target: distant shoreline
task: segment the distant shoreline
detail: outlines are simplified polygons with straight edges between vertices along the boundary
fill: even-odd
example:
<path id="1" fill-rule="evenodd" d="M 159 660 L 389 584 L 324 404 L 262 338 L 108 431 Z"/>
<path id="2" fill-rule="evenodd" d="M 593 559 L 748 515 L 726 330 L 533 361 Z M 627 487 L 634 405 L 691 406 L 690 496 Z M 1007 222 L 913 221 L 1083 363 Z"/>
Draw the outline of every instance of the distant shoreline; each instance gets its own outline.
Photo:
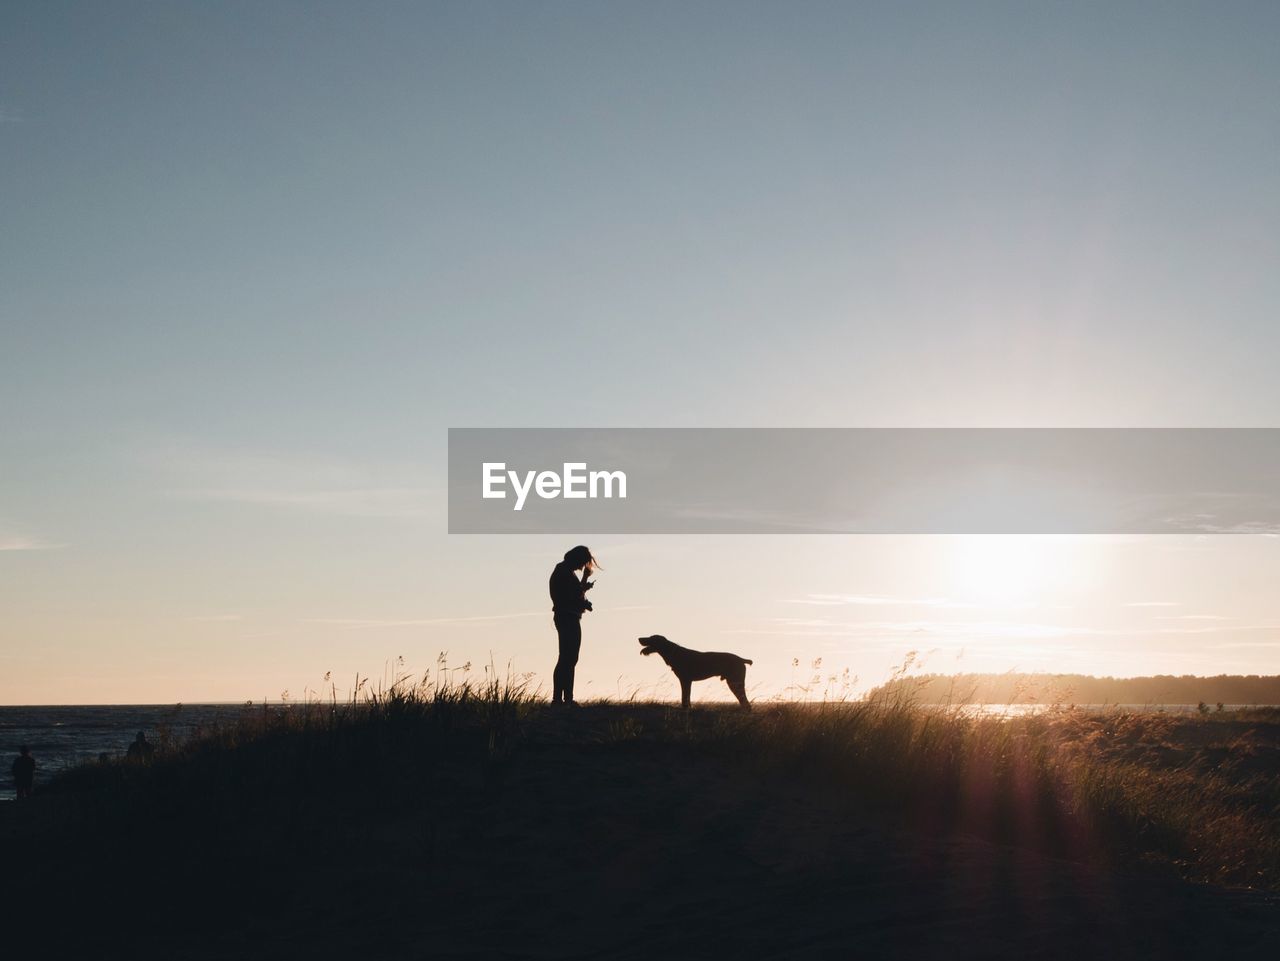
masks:
<path id="1" fill-rule="evenodd" d="M 1104 706 L 1147 709 L 1195 706 L 1202 701 L 1214 708 L 1220 702 L 1228 709 L 1280 706 L 1280 675 L 1141 675 L 1124 677 L 1038 672 L 913 674 L 890 680 L 848 700 L 870 699 L 891 692 L 908 691 L 917 704 L 1013 705 L 1052 704 L 1094 708 Z M 161 710 L 287 706 L 301 701 L 246 698 L 242 700 L 174 700 L 147 703 L 99 702 L 27 704 L 0 704 L 0 711 L 23 710 L 115 709 Z M 760 697 L 761 702 L 793 703 L 797 700 L 783 693 L 774 698 Z"/>
<path id="2" fill-rule="evenodd" d="M 1008 672 L 1001 674 L 931 674 L 899 677 L 872 690 L 868 696 L 905 696 L 919 704 L 979 705 L 983 704 L 1081 706 L 1111 706 L 1150 709 L 1205 705 L 1211 709 L 1258 707 L 1280 704 L 1280 675 L 1241 675 L 1193 676 L 1156 675 L 1121 678 L 1074 674 Z"/>

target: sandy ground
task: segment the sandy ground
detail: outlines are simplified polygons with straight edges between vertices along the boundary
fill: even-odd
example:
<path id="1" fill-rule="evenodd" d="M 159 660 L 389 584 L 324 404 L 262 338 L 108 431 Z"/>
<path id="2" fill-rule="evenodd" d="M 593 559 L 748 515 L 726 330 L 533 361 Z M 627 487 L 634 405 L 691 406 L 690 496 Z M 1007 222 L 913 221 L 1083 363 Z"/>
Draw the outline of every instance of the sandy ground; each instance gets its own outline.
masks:
<path id="1" fill-rule="evenodd" d="M 854 803 L 796 783 L 761 782 L 744 765 L 620 735 L 616 710 L 585 708 L 572 717 L 552 717 L 505 763 L 483 767 L 442 757 L 428 791 L 351 799 L 319 795 L 290 800 L 265 823 L 231 831 L 161 822 L 145 833 L 100 836 L 68 845 L 9 804 L 0 819 L 9 852 L 46 851 L 26 872 L 6 864 L 9 915 L 28 915 L 49 958 L 73 946 L 98 958 L 354 957 L 509 958 L 1161 958 L 1275 956 L 1280 949 L 1280 900 L 1275 895 L 1186 884 L 1161 867 L 1107 871 L 961 836 L 941 837 L 859 812 Z"/>

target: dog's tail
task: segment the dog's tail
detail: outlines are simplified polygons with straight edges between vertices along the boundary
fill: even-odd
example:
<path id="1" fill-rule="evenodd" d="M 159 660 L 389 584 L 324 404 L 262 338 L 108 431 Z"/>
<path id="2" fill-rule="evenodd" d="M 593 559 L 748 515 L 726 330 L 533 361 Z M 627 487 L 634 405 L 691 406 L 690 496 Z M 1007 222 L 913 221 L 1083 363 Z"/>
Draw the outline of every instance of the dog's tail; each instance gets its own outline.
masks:
<path id="1" fill-rule="evenodd" d="M 739 658 L 744 664 L 749 665 L 753 665 L 753 661 L 749 659 L 741 658 Z"/>

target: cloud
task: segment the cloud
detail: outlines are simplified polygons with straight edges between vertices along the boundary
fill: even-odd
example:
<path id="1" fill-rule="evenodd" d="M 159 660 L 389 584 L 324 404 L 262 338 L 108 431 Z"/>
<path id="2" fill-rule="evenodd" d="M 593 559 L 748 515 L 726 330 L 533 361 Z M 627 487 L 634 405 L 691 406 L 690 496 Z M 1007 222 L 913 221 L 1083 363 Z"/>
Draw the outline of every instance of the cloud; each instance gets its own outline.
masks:
<path id="1" fill-rule="evenodd" d="M 909 636 L 914 644 L 928 639 L 1060 639 L 1084 637 L 1132 638 L 1161 636 L 1214 635 L 1261 632 L 1280 632 L 1280 625 L 1269 624 L 1163 627 L 1152 629 L 1079 626 L 1016 621 L 902 620 L 842 622 L 821 618 L 774 618 L 770 628 L 729 629 L 723 633 L 822 638 L 856 638 L 868 642 Z"/>
<path id="2" fill-rule="evenodd" d="M 347 517 L 412 519 L 443 518 L 445 511 L 444 489 L 420 485 L 420 469 L 348 462 L 310 454 L 286 454 L 236 449 L 216 449 L 184 442 L 176 442 L 147 448 L 142 454 L 143 461 L 165 479 L 164 495 L 179 500 L 242 505 L 259 508 Z"/>
<path id="3" fill-rule="evenodd" d="M 55 550 L 64 547 L 65 545 L 19 534 L 13 533 L 0 532 L 0 552 Z"/>
<path id="4" fill-rule="evenodd" d="M 802 598 L 783 599 L 781 603 L 786 603 L 819 606 L 915 606 L 941 608 L 973 608 L 978 605 L 941 598 L 909 598 L 873 595 L 825 594 L 809 594 Z"/>
<path id="5" fill-rule="evenodd" d="M 1208 503 L 1213 509 L 1192 513 L 1183 513 L 1162 518 L 1162 525 L 1185 533 L 1259 535 L 1273 537 L 1280 536 L 1280 522 L 1275 518 L 1280 510 L 1280 501 L 1270 494 L 1206 492 L 1195 495 Z"/>
<path id="6" fill-rule="evenodd" d="M 429 626 L 495 621 L 540 616 L 549 616 L 549 611 L 537 611 L 490 615 L 404 619 L 352 618 L 308 618 L 302 621 L 306 623 L 353 628 L 387 628 Z"/>
<path id="7" fill-rule="evenodd" d="M 1092 634 L 1107 633 L 1096 629 L 1037 623 L 1002 621 L 947 621 L 931 620 L 844 622 L 830 622 L 823 619 L 801 619 L 777 618 L 773 621 L 788 630 L 756 630 L 732 631 L 728 633 L 750 633 L 795 634 L 798 627 L 808 636 L 871 637 L 888 634 L 895 635 L 909 634 L 948 637 L 976 637 L 1057 638 Z"/>
<path id="8" fill-rule="evenodd" d="M 791 510 L 764 510 L 747 507 L 721 507 L 702 504 L 693 505 L 669 504 L 654 505 L 658 516 L 665 520 L 669 518 L 679 523 L 687 521 L 698 523 L 713 522 L 723 524 L 726 531 L 733 532 L 743 527 L 786 533 L 826 532 L 846 526 L 842 519 L 828 519 L 813 517 Z"/>
<path id="9" fill-rule="evenodd" d="M 483 615 L 402 619 L 364 618 L 306 618 L 303 623 L 353 628 L 389 628 L 435 626 L 498 621 L 534 617 L 550 617 L 551 613 L 548 609 L 538 611 Z M 651 609 L 649 605 L 616 605 L 596 613 L 596 617 L 603 613 Z"/>
<path id="10" fill-rule="evenodd" d="M 1234 534 L 1257 535 L 1272 537 L 1280 537 L 1280 524 L 1264 521 L 1244 521 L 1233 523 L 1217 523 L 1208 521 L 1188 525 L 1190 529 L 1200 533 L 1215 534 Z"/>
<path id="11" fill-rule="evenodd" d="M 408 519 L 427 517 L 439 512 L 438 506 L 432 502 L 436 491 L 428 488 L 389 488 L 367 487 L 340 489 L 263 489 L 214 488 L 171 491 L 170 495 L 177 499 L 239 504 L 352 517 L 371 517 Z"/>

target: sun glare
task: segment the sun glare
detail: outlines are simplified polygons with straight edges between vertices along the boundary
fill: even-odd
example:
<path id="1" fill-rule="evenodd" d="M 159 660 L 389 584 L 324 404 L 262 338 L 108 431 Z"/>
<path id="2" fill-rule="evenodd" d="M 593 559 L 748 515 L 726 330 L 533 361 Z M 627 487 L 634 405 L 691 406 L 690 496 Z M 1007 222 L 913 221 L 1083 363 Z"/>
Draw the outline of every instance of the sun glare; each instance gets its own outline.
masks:
<path id="1" fill-rule="evenodd" d="M 1065 578 L 1074 579 L 1078 572 L 1070 555 L 1040 537 L 1012 535 L 975 536 L 955 537 L 950 554 L 950 576 L 956 598 L 966 602 L 995 606 L 1019 606 L 1035 604 L 1042 601 L 1046 592 L 1054 592 Z"/>

